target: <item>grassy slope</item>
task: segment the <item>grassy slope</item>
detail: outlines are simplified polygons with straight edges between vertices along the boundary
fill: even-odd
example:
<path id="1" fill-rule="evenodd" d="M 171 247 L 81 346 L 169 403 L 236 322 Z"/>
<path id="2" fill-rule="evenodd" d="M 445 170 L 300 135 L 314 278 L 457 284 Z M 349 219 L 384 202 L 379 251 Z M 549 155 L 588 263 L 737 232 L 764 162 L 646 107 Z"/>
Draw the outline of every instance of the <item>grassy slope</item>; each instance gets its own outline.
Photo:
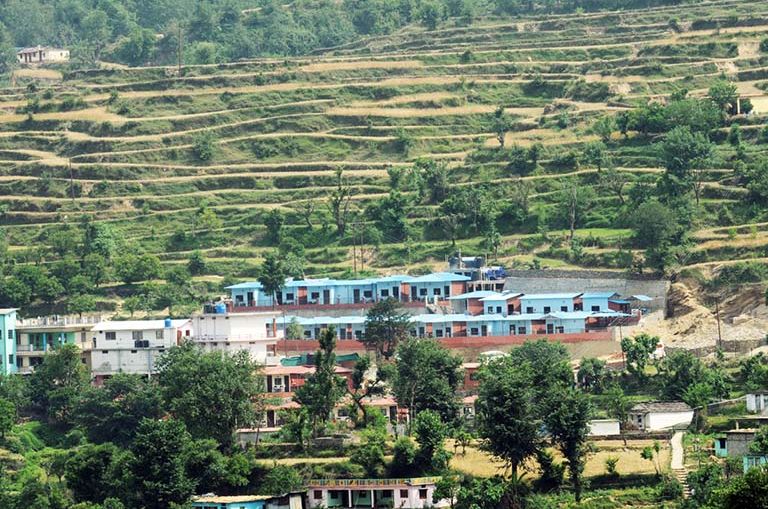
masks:
<path id="1" fill-rule="evenodd" d="M 447 161 L 454 186 L 493 183 L 495 196 L 502 204 L 508 201 L 517 177 L 506 169 L 505 155 L 497 155 L 491 116 L 501 106 L 515 119 L 515 130 L 507 135 L 507 146 L 543 143 L 545 150 L 540 169 L 530 177 L 532 209 L 553 206 L 559 184 L 566 175 L 593 186 L 597 184 L 595 168 L 568 169 L 560 163 L 562 154 L 596 138 L 588 130 L 594 118 L 684 86 L 699 95 L 725 71 L 738 82 L 742 93 L 763 94 L 757 84 L 767 73 L 768 58 L 757 53 L 755 44 L 768 34 L 768 4 L 734 1 L 642 11 L 520 20 L 483 19 L 468 27 L 445 28 L 431 33 L 412 27 L 392 36 L 368 40 L 316 57 L 188 68 L 180 79 L 161 69 L 126 69 L 75 74 L 40 99 L 45 111 L 28 118 L 15 110 L 28 102 L 25 89 L 0 90 L 0 202 L 9 208 L 4 218 L 13 255 L 24 262 L 51 231 L 84 215 L 113 224 L 124 238 L 135 241 L 170 264 L 184 260 L 193 248 L 202 249 L 214 274 L 250 277 L 265 250 L 263 216 L 275 206 L 288 213 L 288 231 L 307 236 L 298 213 L 313 202 L 316 231 L 328 220 L 325 201 L 339 166 L 354 190 L 353 203 L 357 211 L 388 193 L 388 166 L 407 166 L 418 157 L 433 157 Z M 721 205 L 738 201 L 743 191 L 730 185 L 731 168 L 725 163 L 707 173 L 703 223 L 691 265 L 736 258 L 762 258 L 768 243 L 764 225 L 739 225 L 735 234 L 713 219 Z M 385 271 L 439 265 L 452 247 L 435 232 L 410 246 L 386 242 L 366 251 L 366 269 Z M 536 257 L 546 266 L 571 266 L 558 247 L 566 232 L 551 232 L 546 236 L 516 233 L 503 227 L 502 262 L 526 267 Z M 584 266 L 615 266 L 616 253 L 625 245 L 629 232 L 597 222 L 577 234 L 586 240 Z M 660 171 L 650 140 L 616 138 L 609 148 L 622 170 L 640 177 Z M 310 274 L 340 274 L 351 267 L 351 247 L 332 242 L 307 249 Z M 176 232 L 191 232 L 194 214 L 203 199 L 223 219 L 223 227 L 182 242 L 172 241 Z M 213 133 L 217 150 L 210 161 L 198 161 L 191 146 L 201 133 Z M 421 203 L 410 209 L 409 218 L 414 225 L 427 225 L 435 216 L 435 206 Z M 611 94 L 597 98 L 572 91 L 575 80 L 584 80 L 587 88 L 606 83 Z M 464 252 L 479 252 L 481 239 L 463 239 L 459 243 Z M 72 111 L 56 111 L 67 96 L 83 99 Z M 411 149 L 402 151 L 396 138 L 403 130 L 414 140 Z M 547 80 L 548 90 L 532 90 L 529 85 L 535 74 Z M 733 149 L 723 143 L 718 152 L 726 162 Z M 672 17 L 686 30 L 679 34 L 668 28 Z M 726 28 L 710 29 L 700 20 L 717 20 Z M 568 112 L 568 128 L 557 126 L 563 110 Z M 70 164 L 76 199 L 70 199 Z M 738 20 L 748 18 L 753 26 L 739 26 Z M 765 145 L 755 144 L 749 151 L 765 151 Z M 109 101 L 112 89 L 119 91 L 118 100 Z M 757 136 L 757 130 L 744 129 L 745 136 Z M 602 200 L 614 199 L 597 188 Z"/>

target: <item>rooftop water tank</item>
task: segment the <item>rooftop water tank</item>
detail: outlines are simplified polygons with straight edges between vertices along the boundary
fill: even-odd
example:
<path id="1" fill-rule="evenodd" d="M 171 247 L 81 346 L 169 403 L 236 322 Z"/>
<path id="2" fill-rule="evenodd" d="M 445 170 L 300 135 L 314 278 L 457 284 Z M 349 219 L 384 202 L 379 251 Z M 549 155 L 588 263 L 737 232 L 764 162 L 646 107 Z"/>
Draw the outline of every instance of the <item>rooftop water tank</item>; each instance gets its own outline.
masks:
<path id="1" fill-rule="evenodd" d="M 226 314 L 226 304 L 223 302 L 217 302 L 215 306 L 215 313 L 218 314 Z"/>
<path id="2" fill-rule="evenodd" d="M 164 327 L 167 328 L 171 328 L 172 326 L 172 322 L 171 318 L 166 318 L 164 321 Z"/>

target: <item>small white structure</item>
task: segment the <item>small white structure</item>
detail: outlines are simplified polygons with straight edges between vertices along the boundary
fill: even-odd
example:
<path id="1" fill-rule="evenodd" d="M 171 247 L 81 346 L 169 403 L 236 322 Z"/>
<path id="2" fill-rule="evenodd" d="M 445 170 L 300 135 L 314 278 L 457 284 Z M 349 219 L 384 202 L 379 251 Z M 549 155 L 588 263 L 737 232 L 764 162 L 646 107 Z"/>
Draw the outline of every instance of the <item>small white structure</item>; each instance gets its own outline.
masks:
<path id="1" fill-rule="evenodd" d="M 206 307 L 203 313 L 193 315 L 192 320 L 193 335 L 192 340 L 208 351 L 221 351 L 232 352 L 246 350 L 254 361 L 264 364 L 274 364 L 276 360 L 274 353 L 274 346 L 278 339 L 284 338 L 284 330 L 278 330 L 277 322 L 282 313 L 274 311 L 228 312 L 222 307 Z"/>
<path id="2" fill-rule="evenodd" d="M 452 501 L 445 499 L 433 502 L 432 496 L 440 477 L 426 477 L 422 478 L 398 479 L 320 479 L 310 480 L 307 485 L 308 508 L 361 507 L 392 507 L 404 509 L 441 508 L 452 506 Z"/>
<path id="3" fill-rule="evenodd" d="M 20 49 L 17 53 L 17 59 L 20 64 L 27 65 L 68 62 L 70 59 L 70 51 L 66 49 L 39 46 Z"/>
<path id="4" fill-rule="evenodd" d="M 687 427 L 692 421 L 694 413 L 693 409 L 685 403 L 680 401 L 672 402 L 655 402 L 641 403 L 633 406 L 629 412 L 629 422 L 641 430 L 646 431 L 666 430 L 675 427 Z"/>
<path id="5" fill-rule="evenodd" d="M 768 391 L 761 391 L 753 393 L 748 393 L 746 396 L 746 407 L 748 412 L 755 414 L 768 415 Z"/>
<path id="6" fill-rule="evenodd" d="M 96 383 L 100 383 L 106 378 L 117 373 L 125 373 L 150 375 L 156 372 L 155 364 L 158 358 L 169 348 L 177 345 L 186 338 L 191 336 L 191 323 L 189 319 L 105 321 L 97 324 L 92 328 L 92 347 L 90 351 L 90 362 L 92 374 Z"/>
<path id="7" fill-rule="evenodd" d="M 609 436 L 620 435 L 620 422 L 616 419 L 595 419 L 588 422 L 589 430 L 589 436 Z"/>

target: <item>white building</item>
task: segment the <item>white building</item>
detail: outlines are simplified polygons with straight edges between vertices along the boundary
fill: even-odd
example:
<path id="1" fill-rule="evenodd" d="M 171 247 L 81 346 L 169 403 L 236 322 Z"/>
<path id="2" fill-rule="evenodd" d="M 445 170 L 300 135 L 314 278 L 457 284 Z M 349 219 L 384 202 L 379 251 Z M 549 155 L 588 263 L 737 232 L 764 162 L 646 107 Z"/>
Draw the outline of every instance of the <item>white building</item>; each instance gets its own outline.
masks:
<path id="1" fill-rule="evenodd" d="M 748 412 L 755 414 L 768 415 L 768 392 L 762 391 L 754 393 L 748 393 L 746 396 L 746 407 Z"/>
<path id="2" fill-rule="evenodd" d="M 95 382 L 99 383 L 105 378 L 118 373 L 150 375 L 156 372 L 155 364 L 158 358 L 168 349 L 179 344 L 186 338 L 191 338 L 191 321 L 187 319 L 105 321 L 95 325 L 92 330 L 91 369 Z"/>
<path id="3" fill-rule="evenodd" d="M 629 422 L 641 430 L 646 431 L 666 430 L 672 428 L 687 427 L 692 422 L 694 411 L 690 406 L 683 402 L 677 401 L 671 402 L 657 402 L 641 403 L 633 406 L 629 412 Z"/>
<path id="4" fill-rule="evenodd" d="M 440 477 L 426 477 L 410 479 L 322 479 L 310 480 L 307 485 L 308 508 L 360 507 L 390 507 L 406 509 L 439 508 L 451 507 L 451 500 L 445 499 L 433 502 L 433 494 Z"/>
<path id="5" fill-rule="evenodd" d="M 39 46 L 20 49 L 17 53 L 17 59 L 20 64 L 27 65 L 68 62 L 70 59 L 70 51 L 66 49 Z"/>
<path id="6" fill-rule="evenodd" d="M 589 436 L 607 436 L 620 435 L 620 422 L 616 419 L 594 419 L 588 422 L 589 432 Z"/>
<path id="7" fill-rule="evenodd" d="M 278 330 L 278 321 L 281 313 L 274 311 L 237 312 L 231 313 L 222 308 L 210 307 L 206 306 L 203 313 L 192 316 L 193 341 L 208 351 L 219 351 L 232 352 L 244 350 L 248 352 L 253 360 L 265 364 L 274 358 L 274 347 L 278 339 L 282 339 L 284 335 L 282 330 Z"/>

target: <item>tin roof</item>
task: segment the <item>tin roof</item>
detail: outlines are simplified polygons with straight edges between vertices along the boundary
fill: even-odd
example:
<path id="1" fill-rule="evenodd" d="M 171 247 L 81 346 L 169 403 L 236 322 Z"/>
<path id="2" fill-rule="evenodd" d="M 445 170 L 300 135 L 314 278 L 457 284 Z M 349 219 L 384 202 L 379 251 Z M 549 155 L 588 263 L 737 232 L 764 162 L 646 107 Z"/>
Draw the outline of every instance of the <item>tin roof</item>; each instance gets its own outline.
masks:
<path id="1" fill-rule="evenodd" d="M 689 412 L 693 410 L 689 405 L 681 401 L 672 401 L 668 402 L 652 402 L 640 403 L 633 406 L 630 411 L 633 412 L 660 413 L 677 412 Z"/>
<path id="2" fill-rule="evenodd" d="M 579 293 L 553 293 L 549 294 L 526 294 L 522 296 L 522 299 L 533 300 L 556 299 L 572 299 L 578 297 L 583 294 Z"/>

